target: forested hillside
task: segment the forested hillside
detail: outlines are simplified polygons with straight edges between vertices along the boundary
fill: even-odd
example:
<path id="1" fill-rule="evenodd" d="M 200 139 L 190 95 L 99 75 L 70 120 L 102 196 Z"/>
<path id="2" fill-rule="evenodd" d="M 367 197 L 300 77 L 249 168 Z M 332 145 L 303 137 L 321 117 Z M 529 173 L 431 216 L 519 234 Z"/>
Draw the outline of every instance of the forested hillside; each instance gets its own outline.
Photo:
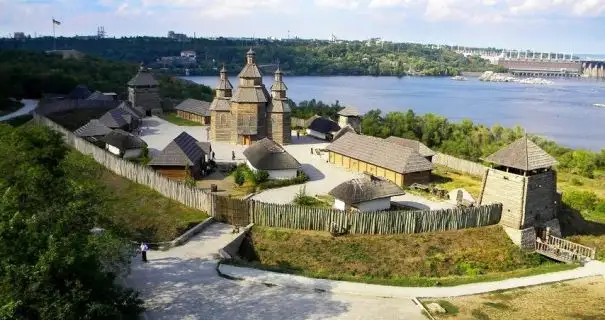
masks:
<path id="1" fill-rule="evenodd" d="M 220 38 L 215 40 L 203 39 L 188 39 L 181 41 L 166 38 L 134 37 L 115 39 L 111 38 L 97 39 L 57 38 L 57 49 L 72 49 L 108 59 L 153 65 L 166 68 L 174 74 L 184 73 L 184 68 L 157 62 L 163 56 L 179 56 L 182 50 L 196 50 L 198 64 L 189 68 L 192 74 L 215 75 L 223 62 L 230 72 L 239 72 L 244 61 L 244 55 L 250 46 L 256 51 L 258 63 L 267 71 L 273 70 L 277 61 L 285 72 L 292 75 L 381 75 L 401 76 L 408 74 L 433 75 L 455 75 L 463 71 L 482 71 L 491 68 L 488 61 L 479 58 L 467 57 L 446 49 L 431 49 L 420 44 L 400 43 L 369 44 L 363 41 L 336 43 L 312 40 L 273 41 L 267 40 L 239 41 Z M 0 49 L 22 49 L 42 51 L 53 47 L 52 38 L 36 38 L 27 40 L 0 39 Z"/>

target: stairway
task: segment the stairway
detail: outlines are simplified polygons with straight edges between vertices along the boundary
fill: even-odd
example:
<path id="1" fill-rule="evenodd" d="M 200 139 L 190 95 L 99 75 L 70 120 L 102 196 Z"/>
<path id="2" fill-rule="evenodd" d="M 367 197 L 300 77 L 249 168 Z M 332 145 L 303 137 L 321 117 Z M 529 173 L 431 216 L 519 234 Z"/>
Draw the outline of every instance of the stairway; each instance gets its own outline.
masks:
<path id="1" fill-rule="evenodd" d="M 579 263 L 583 264 L 588 261 L 595 259 L 596 251 L 595 249 L 572 242 L 567 240 L 552 236 L 547 236 L 545 241 L 540 241 L 539 238 L 536 242 L 536 252 L 555 260 L 566 263 Z"/>

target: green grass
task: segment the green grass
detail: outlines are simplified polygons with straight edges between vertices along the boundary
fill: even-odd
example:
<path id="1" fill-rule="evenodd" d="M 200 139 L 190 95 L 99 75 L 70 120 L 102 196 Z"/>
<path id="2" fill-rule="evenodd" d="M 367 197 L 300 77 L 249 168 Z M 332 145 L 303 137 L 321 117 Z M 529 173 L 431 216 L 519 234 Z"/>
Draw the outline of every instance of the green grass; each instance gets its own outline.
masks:
<path id="1" fill-rule="evenodd" d="M 104 194 L 106 199 L 107 213 L 105 226 L 132 240 L 154 243 L 172 240 L 208 217 L 206 213 L 185 206 L 175 201 L 168 199 L 157 192 L 145 186 L 138 184 L 114 174 L 97 163 L 93 159 L 73 150 L 69 155 L 68 161 L 71 165 L 68 174 L 73 179 L 83 180 L 89 183 L 97 183 Z"/>
<path id="2" fill-rule="evenodd" d="M 334 238 L 327 232 L 280 229 L 255 226 L 252 233 L 252 242 L 258 261 L 246 262 L 230 262 L 273 271 L 296 274 L 310 277 L 399 286 L 451 286 L 468 283 L 503 280 L 509 278 L 527 276 L 570 269 L 577 266 L 553 263 L 538 255 L 524 253 L 513 244 L 499 226 L 434 233 L 394 235 L 348 235 Z"/>
<path id="3" fill-rule="evenodd" d="M 185 119 L 179 117 L 176 112 L 167 112 L 162 115 L 161 118 L 167 121 L 180 126 L 204 126 L 201 123 Z"/>

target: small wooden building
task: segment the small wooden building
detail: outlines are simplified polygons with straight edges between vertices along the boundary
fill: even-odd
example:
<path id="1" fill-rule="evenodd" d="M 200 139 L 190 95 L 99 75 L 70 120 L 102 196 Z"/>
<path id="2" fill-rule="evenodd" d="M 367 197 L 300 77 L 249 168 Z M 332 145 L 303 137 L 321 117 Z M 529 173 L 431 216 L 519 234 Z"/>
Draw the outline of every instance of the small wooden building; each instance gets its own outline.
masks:
<path id="1" fill-rule="evenodd" d="M 253 171 L 264 170 L 269 173 L 269 179 L 291 179 L 296 177 L 301 166 L 299 162 L 281 146 L 272 140 L 267 138 L 261 140 L 254 143 L 243 152 L 246 159 L 247 166 Z"/>
<path id="2" fill-rule="evenodd" d="M 312 119 L 309 124 L 307 128 L 307 134 L 316 138 L 324 140 L 331 141 L 335 134 L 342 128 L 336 122 L 330 119 L 322 117 L 317 117 Z"/>
<path id="3" fill-rule="evenodd" d="M 391 197 L 405 194 L 403 190 L 392 182 L 387 180 L 379 179 L 370 176 L 362 178 L 350 180 L 342 183 L 331 190 L 329 194 L 335 198 L 334 208 L 341 210 L 355 210 L 363 212 L 369 212 L 387 210 L 391 209 Z"/>
<path id="4" fill-rule="evenodd" d="M 352 133 L 346 133 L 327 147 L 329 154 L 329 162 L 343 167 L 356 172 L 366 172 L 374 176 L 383 177 L 399 186 L 406 186 L 415 183 L 425 184 L 430 182 L 431 170 L 435 167 L 431 162 L 412 149 L 397 144 L 391 143 L 383 139 L 369 136 L 359 135 Z"/>
<path id="5" fill-rule="evenodd" d="M 178 116 L 184 119 L 197 122 L 204 125 L 210 125 L 211 120 L 210 109 L 210 103 L 205 101 L 190 98 L 185 100 L 175 107 Z"/>
<path id="6" fill-rule="evenodd" d="M 347 106 L 338 112 L 338 123 L 341 128 L 343 128 L 349 125 L 357 132 L 361 132 L 361 115 L 355 107 L 351 106 Z"/>
<path id="7" fill-rule="evenodd" d="M 398 137 L 392 136 L 384 139 L 389 142 L 401 145 L 401 146 L 410 148 L 417 152 L 428 160 L 432 162 L 432 158 L 435 154 L 435 152 L 426 146 L 426 145 L 419 141 L 415 140 Z"/>
<path id="8" fill-rule="evenodd" d="M 100 147 L 104 147 L 104 143 L 102 140 L 103 137 L 112 132 L 112 129 L 103 124 L 102 122 L 97 119 L 92 119 L 87 123 L 74 131 L 75 135 L 84 139 Z"/>
<path id="9" fill-rule="evenodd" d="M 140 138 L 132 134 L 122 130 L 116 129 L 108 134 L 101 140 L 105 142 L 105 148 L 110 152 L 116 155 L 125 159 L 134 159 L 138 158 L 143 155 L 143 151 L 148 145 Z"/>
<path id="10" fill-rule="evenodd" d="M 166 176 L 173 179 L 184 180 L 189 173 L 195 179 L 200 178 L 202 174 L 202 170 L 206 165 L 206 155 L 202 148 L 197 140 L 185 132 L 183 132 L 166 146 L 159 154 L 154 157 L 149 164 L 153 169 Z"/>
<path id="11" fill-rule="evenodd" d="M 121 110 L 116 108 L 109 111 L 99 118 L 99 121 L 109 128 L 114 129 L 120 129 L 126 131 L 131 131 L 137 126 L 136 121 L 131 115 L 127 114 Z"/>

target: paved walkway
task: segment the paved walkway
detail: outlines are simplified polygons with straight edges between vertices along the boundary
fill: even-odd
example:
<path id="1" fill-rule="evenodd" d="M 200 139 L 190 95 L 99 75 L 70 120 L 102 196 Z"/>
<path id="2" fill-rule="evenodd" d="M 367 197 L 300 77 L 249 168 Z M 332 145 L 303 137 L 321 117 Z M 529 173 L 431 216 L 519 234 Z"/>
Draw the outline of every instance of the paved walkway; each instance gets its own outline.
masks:
<path id="1" fill-rule="evenodd" d="M 499 290 L 503 290 L 527 286 L 531 286 L 580 278 L 605 275 L 605 263 L 597 261 L 591 261 L 584 266 L 571 270 L 526 277 L 509 279 L 500 281 L 469 284 L 452 287 L 398 287 L 319 279 L 315 279 L 248 268 L 244 268 L 227 265 L 221 265 L 220 270 L 223 274 L 257 283 L 268 283 L 285 287 L 309 290 L 324 290 L 328 292 L 360 295 L 365 296 L 395 298 L 426 297 L 446 297 L 472 295 Z"/>
<path id="2" fill-rule="evenodd" d="M 148 254 L 149 262 L 145 264 L 136 259 L 126 283 L 139 291 L 147 309 L 146 319 L 296 319 L 424 319 L 419 310 L 409 298 L 401 299 L 393 298 L 389 299 L 327 292 L 313 292 L 279 286 L 268 286 L 253 282 L 229 280 L 219 277 L 216 270 L 216 252 L 235 237 L 230 226 L 223 224 L 215 223 L 184 245 L 165 251 L 152 251 Z"/>
<path id="3" fill-rule="evenodd" d="M 25 105 L 19 109 L 7 115 L 3 116 L 0 117 L 0 121 L 4 121 L 7 120 L 23 115 L 33 112 L 37 107 L 38 105 L 38 100 L 24 99 L 20 101 Z"/>

